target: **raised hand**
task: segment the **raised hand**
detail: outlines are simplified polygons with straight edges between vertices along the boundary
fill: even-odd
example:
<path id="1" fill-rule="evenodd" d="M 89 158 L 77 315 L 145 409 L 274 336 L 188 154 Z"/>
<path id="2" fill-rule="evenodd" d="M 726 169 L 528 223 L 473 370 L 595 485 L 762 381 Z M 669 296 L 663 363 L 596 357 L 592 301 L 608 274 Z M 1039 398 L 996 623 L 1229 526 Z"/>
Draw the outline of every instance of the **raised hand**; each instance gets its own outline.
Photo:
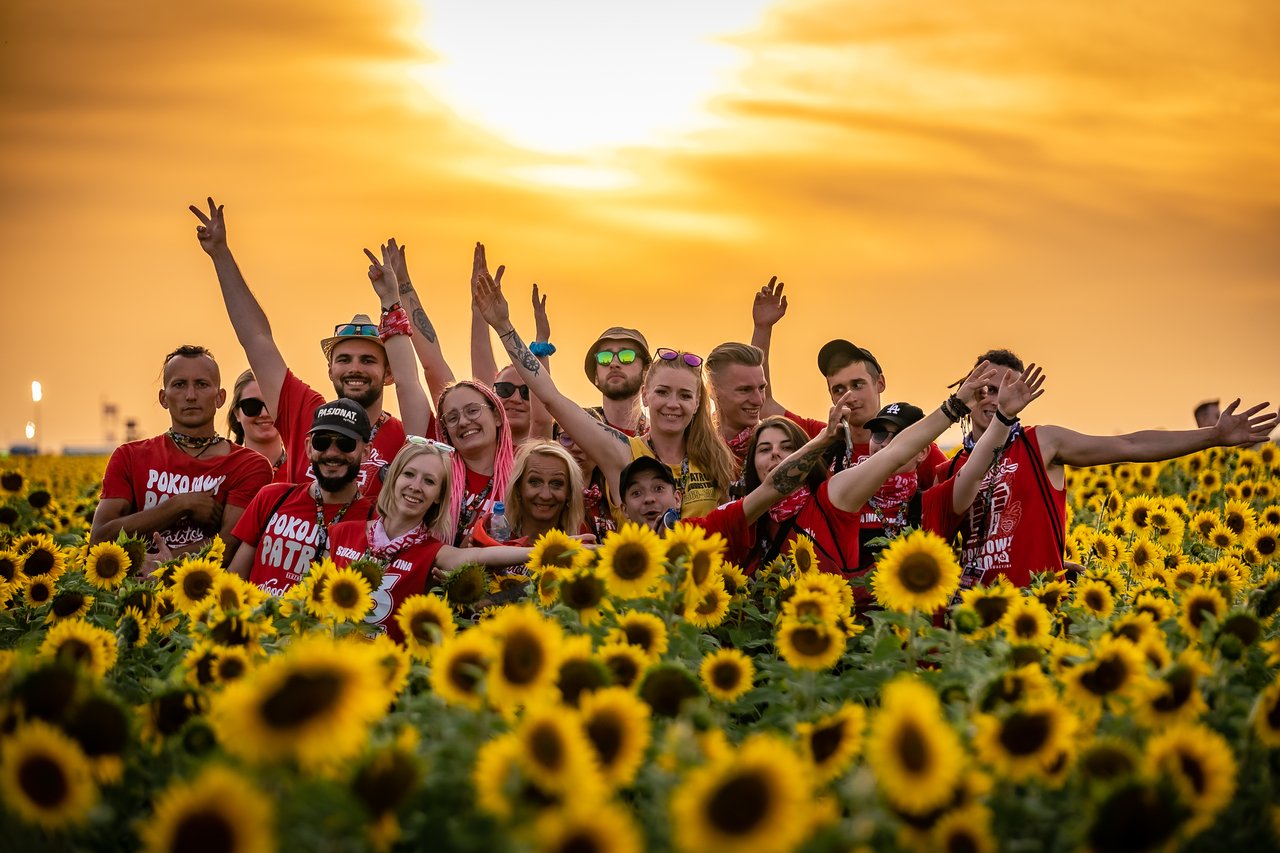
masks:
<path id="1" fill-rule="evenodd" d="M 848 425 L 848 419 L 851 415 L 851 404 L 856 392 L 851 390 L 847 392 L 837 400 L 830 410 L 828 424 L 823 434 L 826 439 L 831 441 L 845 436 Z"/>
<path id="2" fill-rule="evenodd" d="M 994 381 L 998 370 L 985 359 L 975 367 L 957 390 L 956 395 L 965 405 L 971 408 L 977 403 L 983 390 Z"/>
<path id="3" fill-rule="evenodd" d="M 1021 375 L 1015 375 L 1011 370 L 1006 374 L 1000 385 L 998 397 L 998 410 L 1009 418 L 1016 416 L 1028 405 L 1044 393 L 1042 387 L 1045 378 L 1041 369 L 1033 363 L 1028 365 Z"/>
<path id="4" fill-rule="evenodd" d="M 787 307 L 787 301 L 783 293 L 784 283 L 776 281 L 778 277 L 774 276 L 755 295 L 752 311 L 753 325 L 760 327 L 772 327 L 785 315 Z"/>
<path id="5" fill-rule="evenodd" d="M 203 250 L 212 256 L 218 250 L 226 247 L 226 233 L 223 209 L 222 205 L 216 205 L 212 197 L 208 197 L 207 202 L 209 210 L 207 216 L 201 209 L 194 205 L 190 205 L 189 210 L 201 221 L 196 230 L 198 239 Z"/>
<path id="6" fill-rule="evenodd" d="M 388 243 L 381 247 L 382 258 L 381 262 L 368 248 L 363 250 L 370 262 L 368 275 L 375 291 L 382 302 L 384 308 L 394 304 L 398 299 L 398 281 L 393 266 L 393 257 L 395 253 Z"/>
<path id="7" fill-rule="evenodd" d="M 1219 419 L 1214 429 L 1218 439 L 1218 444 L 1222 446 L 1247 445 L 1266 441 L 1276 426 L 1280 413 L 1276 412 L 1263 412 L 1270 403 L 1264 402 L 1239 413 L 1235 413 L 1242 401 L 1238 398 L 1221 411 Z"/>
<path id="8" fill-rule="evenodd" d="M 407 246 L 399 245 L 393 236 L 387 242 L 383 248 L 384 252 L 384 258 L 389 260 L 397 282 L 402 286 L 411 281 L 407 267 L 406 254 Z"/>
<path id="9" fill-rule="evenodd" d="M 501 277 L 504 267 L 499 267 L 497 277 L 489 275 L 486 264 L 481 267 L 472 282 L 472 298 L 473 306 L 490 325 L 500 332 L 505 331 L 510 325 L 509 306 L 501 289 Z M 483 247 L 478 244 L 478 254 L 483 259 Z"/>
<path id="10" fill-rule="evenodd" d="M 538 284 L 534 283 L 532 287 L 532 296 L 533 314 L 535 321 L 535 341 L 549 342 L 551 333 L 549 319 L 546 310 L 546 295 L 540 295 Z"/>

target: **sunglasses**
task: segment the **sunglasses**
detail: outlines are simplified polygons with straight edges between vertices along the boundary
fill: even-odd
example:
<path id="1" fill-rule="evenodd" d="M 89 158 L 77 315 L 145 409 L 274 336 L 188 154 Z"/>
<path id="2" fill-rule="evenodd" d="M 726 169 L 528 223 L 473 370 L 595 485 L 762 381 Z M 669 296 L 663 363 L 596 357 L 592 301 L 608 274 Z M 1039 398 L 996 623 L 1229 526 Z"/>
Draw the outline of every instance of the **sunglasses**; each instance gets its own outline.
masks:
<path id="1" fill-rule="evenodd" d="M 670 362 L 678 359 L 688 366 L 695 368 L 700 367 L 703 363 L 702 357 L 688 352 L 681 352 L 668 348 L 658 348 L 655 353 L 662 360 Z"/>
<path id="2" fill-rule="evenodd" d="M 256 398 L 242 398 L 235 406 L 248 417 L 256 417 L 263 412 L 266 407 L 263 400 Z"/>
<path id="3" fill-rule="evenodd" d="M 349 336 L 358 337 L 379 337 L 378 326 L 375 324 L 365 324 L 347 323 L 336 326 L 334 332 L 334 337 L 345 337 Z"/>
<path id="4" fill-rule="evenodd" d="M 509 382 L 497 382 L 492 385 L 495 394 L 499 397 L 503 399 L 511 398 L 518 390 L 522 399 L 528 402 L 530 395 L 530 391 L 528 385 L 519 385 Z"/>
<path id="5" fill-rule="evenodd" d="M 448 444 L 425 437 L 414 435 L 406 435 L 406 444 L 434 449 L 442 453 L 451 454 L 455 452 L 455 448 Z"/>
<path id="6" fill-rule="evenodd" d="M 618 351 L 603 350 L 599 351 L 595 354 L 595 358 L 598 364 L 602 366 L 608 366 L 614 361 L 615 355 L 620 364 L 627 365 L 633 363 L 638 355 L 635 349 L 623 349 Z"/>
<path id="7" fill-rule="evenodd" d="M 889 443 L 897 433 L 892 431 L 880 429 L 871 431 L 870 436 L 871 441 L 877 444 L 883 445 Z"/>
<path id="8" fill-rule="evenodd" d="M 314 450 L 321 453 L 326 452 L 335 442 L 340 452 L 348 454 L 353 453 L 356 449 L 358 441 L 352 437 L 323 433 L 312 433 L 311 438 L 311 445 Z"/>

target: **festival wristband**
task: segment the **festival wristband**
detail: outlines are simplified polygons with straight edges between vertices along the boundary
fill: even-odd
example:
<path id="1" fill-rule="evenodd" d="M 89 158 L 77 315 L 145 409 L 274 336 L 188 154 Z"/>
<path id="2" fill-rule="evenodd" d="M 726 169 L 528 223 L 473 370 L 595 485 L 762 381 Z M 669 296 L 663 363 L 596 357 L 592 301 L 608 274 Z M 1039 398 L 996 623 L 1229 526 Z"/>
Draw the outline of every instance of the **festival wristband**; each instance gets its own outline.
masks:
<path id="1" fill-rule="evenodd" d="M 995 413 L 996 419 L 1001 423 L 1007 426 L 1011 427 L 1018 423 L 1019 420 L 1017 416 L 1011 418 L 1007 416 L 997 407 Z"/>
<path id="2" fill-rule="evenodd" d="M 384 342 L 390 338 L 399 335 L 412 336 L 412 330 L 406 312 L 397 302 L 394 307 L 383 314 L 379 328 L 379 336 Z"/>

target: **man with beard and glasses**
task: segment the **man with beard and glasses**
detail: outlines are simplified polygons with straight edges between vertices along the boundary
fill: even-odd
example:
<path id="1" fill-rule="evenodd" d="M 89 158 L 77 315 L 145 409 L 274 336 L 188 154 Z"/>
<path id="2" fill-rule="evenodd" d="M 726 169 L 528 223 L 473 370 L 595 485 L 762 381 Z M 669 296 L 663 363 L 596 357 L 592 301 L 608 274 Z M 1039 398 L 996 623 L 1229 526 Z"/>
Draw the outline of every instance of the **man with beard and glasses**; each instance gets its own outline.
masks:
<path id="1" fill-rule="evenodd" d="M 641 390 L 652 358 L 645 338 L 638 330 L 621 327 L 611 327 L 600 334 L 585 355 L 584 369 L 588 378 L 602 393 L 602 405 L 587 410 L 598 415 L 608 426 L 631 438 L 648 431 L 648 422 L 641 404 Z"/>
<path id="2" fill-rule="evenodd" d="M 105 470 L 99 502 L 93 518 L 90 540 L 94 543 L 116 538 L 121 532 L 150 536 L 152 556 L 168 551 L 183 553 L 197 550 L 218 534 L 227 544 L 223 559 L 230 559 L 237 549 L 232 530 L 255 494 L 272 479 L 271 465 L 262 455 L 229 442 L 217 433 L 215 418 L 227 395 L 220 385 L 220 371 L 212 355 L 205 347 L 186 345 L 165 356 L 159 402 L 170 414 L 171 428 L 163 435 L 122 445 L 113 452 Z"/>
<path id="3" fill-rule="evenodd" d="M 273 595 L 280 596 L 304 577 L 312 562 L 327 556 L 327 527 L 342 520 L 368 520 L 373 514 L 375 500 L 361 494 L 357 481 L 361 465 L 368 453 L 371 428 L 365 409 L 353 400 L 340 399 L 318 406 L 304 444 L 314 481 L 300 484 L 273 483 L 258 493 L 235 527 L 234 535 L 244 544 L 230 564 L 230 569 Z"/>
<path id="4" fill-rule="evenodd" d="M 384 309 L 381 323 L 374 323 L 368 315 L 358 314 L 349 322 L 336 325 L 333 335 L 320 341 L 336 396 L 354 401 L 362 406 L 372 426 L 369 451 L 360 469 L 358 486 L 372 499 L 381 488 L 380 474 L 405 442 L 406 433 L 425 435 L 429 427 L 429 405 L 417 382 L 398 386 L 403 422 L 383 409 L 383 388 L 393 382 L 389 353 L 392 347 L 405 350 L 407 361 L 391 354 L 391 361 L 401 363 L 406 370 L 416 370 L 407 314 L 396 299 L 397 283 L 393 267 L 394 244 L 384 247 L 375 287 L 386 285 L 379 293 Z M 273 336 L 268 318 L 249 288 L 229 248 L 223 211 L 210 197 L 207 214 L 194 206 L 189 207 L 200 221 L 196 237 L 213 262 L 229 318 L 260 387 L 266 408 L 276 416 L 275 425 L 285 443 L 289 482 L 310 483 L 315 477 L 307 453 L 305 429 L 325 398 L 296 376 L 287 366 Z"/>

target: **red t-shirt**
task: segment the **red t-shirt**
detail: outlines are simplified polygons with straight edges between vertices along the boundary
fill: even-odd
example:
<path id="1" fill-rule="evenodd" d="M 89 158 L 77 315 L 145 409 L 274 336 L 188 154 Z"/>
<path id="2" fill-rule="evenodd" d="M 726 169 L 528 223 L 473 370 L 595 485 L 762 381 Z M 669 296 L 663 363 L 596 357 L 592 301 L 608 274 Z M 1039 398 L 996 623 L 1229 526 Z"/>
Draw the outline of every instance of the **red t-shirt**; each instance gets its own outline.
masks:
<path id="1" fill-rule="evenodd" d="M 492 475 L 481 474 L 464 467 L 465 473 L 465 488 L 453 545 L 459 546 L 470 532 L 477 519 L 491 512 L 494 502 L 502 500 L 502 496 L 493 494 L 492 483 Z"/>
<path id="2" fill-rule="evenodd" d="M 246 508 L 256 493 L 271 481 L 271 465 L 258 453 L 233 444 L 226 455 L 195 458 L 177 447 L 166 433 L 158 436 L 121 445 L 112 453 L 104 473 L 100 499 L 122 499 L 130 502 L 130 514 L 153 508 L 173 496 L 193 492 L 212 491 L 223 506 Z M 185 547 L 201 541 L 218 533 L 218 529 L 203 529 L 186 517 L 159 531 L 170 550 Z"/>
<path id="3" fill-rule="evenodd" d="M 868 543 L 872 540 L 884 536 L 884 526 L 880 517 L 892 518 L 903 511 L 899 501 L 894 500 L 893 496 L 917 491 L 926 492 L 938 481 L 937 469 L 939 462 L 946 462 L 946 455 L 932 442 L 929 446 L 929 453 L 916 469 L 915 476 L 915 489 L 910 488 L 911 474 L 893 474 L 881 487 L 876 494 L 880 512 L 869 501 L 861 510 L 860 524 L 859 565 L 870 565 L 873 561 Z M 858 464 L 870 458 L 870 445 L 865 443 L 854 444 L 854 464 Z"/>
<path id="4" fill-rule="evenodd" d="M 397 642 L 403 644 L 403 634 L 394 617 L 403 601 L 413 595 L 424 592 L 435 560 L 444 543 L 436 539 L 426 539 L 409 548 L 394 554 L 384 572 L 380 588 L 372 592 L 373 606 L 364 621 L 377 626 Z M 369 547 L 369 522 L 345 521 L 330 527 L 330 541 L 333 560 L 338 567 L 344 567 L 364 555 Z"/>
<path id="5" fill-rule="evenodd" d="M 315 479 L 306 450 L 306 437 L 312 425 L 316 409 L 326 402 L 325 398 L 288 370 L 281 389 L 275 423 L 287 450 L 288 481 L 296 483 L 312 483 Z M 406 435 L 402 421 L 387 414 L 381 425 L 375 427 L 368 457 L 361 466 L 358 482 L 362 493 L 375 500 L 382 486 L 380 472 L 387 467 L 405 443 Z"/>
<path id="6" fill-rule="evenodd" d="M 1018 587 L 1028 586 L 1033 572 L 1062 570 L 1065 517 L 1065 490 L 1053 487 L 1043 463 L 1035 427 L 1028 427 L 1016 434 L 996 465 L 984 476 L 978 497 L 965 515 L 960 529 L 965 537 L 961 555 L 963 588 L 990 583 L 1002 574 Z M 963 464 L 969 455 L 963 451 L 956 468 Z"/>
<path id="7" fill-rule="evenodd" d="M 324 526 L 318 525 L 316 504 L 309 485 L 297 484 L 271 484 L 258 493 L 239 520 L 233 533 L 246 546 L 254 549 L 254 560 L 248 580 L 273 595 L 280 596 L 305 576 L 312 562 L 324 556 L 320 551 L 324 531 L 343 509 L 344 503 L 323 503 Z M 374 501 L 363 496 L 352 502 L 342 514 L 342 519 L 366 520 L 374 515 Z"/>

